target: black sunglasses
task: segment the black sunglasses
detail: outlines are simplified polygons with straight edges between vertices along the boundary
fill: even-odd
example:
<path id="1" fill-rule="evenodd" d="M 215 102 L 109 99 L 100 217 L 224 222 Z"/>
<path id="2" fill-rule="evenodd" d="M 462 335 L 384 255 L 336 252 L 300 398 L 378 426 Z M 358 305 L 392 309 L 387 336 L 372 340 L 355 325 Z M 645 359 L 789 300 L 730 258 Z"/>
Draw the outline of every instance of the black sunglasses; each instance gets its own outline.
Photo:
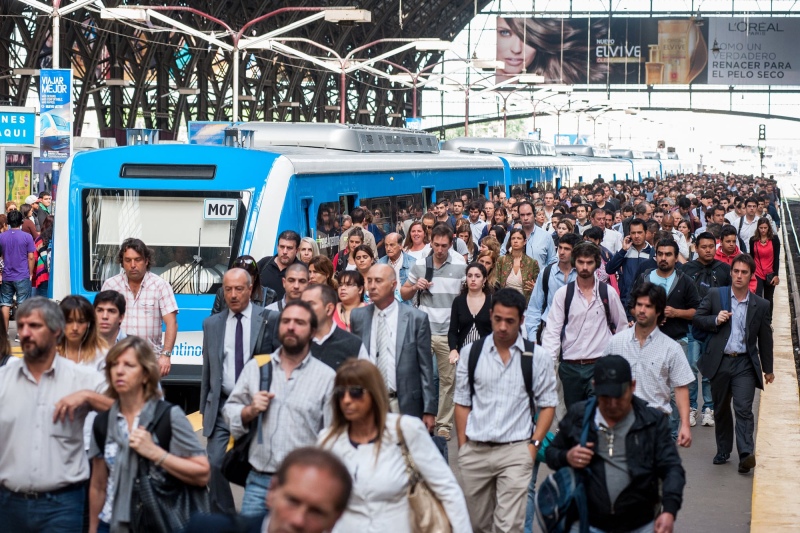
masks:
<path id="1" fill-rule="evenodd" d="M 360 386 L 352 386 L 348 387 L 335 387 L 333 391 L 334 396 L 337 401 L 341 401 L 344 397 L 345 393 L 348 393 L 351 399 L 355 400 L 359 400 L 363 398 L 365 393 L 365 388 Z"/>

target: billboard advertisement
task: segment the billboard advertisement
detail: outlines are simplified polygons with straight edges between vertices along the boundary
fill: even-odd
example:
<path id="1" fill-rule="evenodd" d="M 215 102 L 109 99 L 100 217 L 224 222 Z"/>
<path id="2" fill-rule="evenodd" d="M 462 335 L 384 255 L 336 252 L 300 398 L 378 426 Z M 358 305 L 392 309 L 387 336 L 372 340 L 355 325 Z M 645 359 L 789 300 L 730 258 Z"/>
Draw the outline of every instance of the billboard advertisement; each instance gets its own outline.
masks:
<path id="1" fill-rule="evenodd" d="M 5 111 L 0 111 L 0 144 L 7 145 L 33 145 L 35 141 L 35 113 L 22 111 Z"/>
<path id="2" fill-rule="evenodd" d="M 792 69 L 793 49 L 792 36 L 800 33 L 800 19 L 780 18 L 634 18 L 630 17 L 598 18 L 497 18 L 497 60 L 505 63 L 504 69 L 496 71 L 498 84 L 522 73 L 543 75 L 546 83 L 563 84 L 645 84 L 649 85 L 724 84 L 793 85 L 800 84 L 800 73 Z"/>
<path id="3" fill-rule="evenodd" d="M 70 69 L 41 69 L 40 74 L 40 84 L 39 88 L 40 102 L 40 160 L 46 162 L 64 163 L 71 153 L 72 132 L 71 79 L 72 73 Z"/>

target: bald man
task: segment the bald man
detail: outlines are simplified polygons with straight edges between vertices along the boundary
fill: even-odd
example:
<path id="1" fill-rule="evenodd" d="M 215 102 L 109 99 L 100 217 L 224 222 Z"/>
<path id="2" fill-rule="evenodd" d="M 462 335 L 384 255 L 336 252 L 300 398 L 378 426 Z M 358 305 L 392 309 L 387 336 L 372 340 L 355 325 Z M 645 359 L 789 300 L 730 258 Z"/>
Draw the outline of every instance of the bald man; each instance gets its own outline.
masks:
<path id="1" fill-rule="evenodd" d="M 403 300 L 400 291 L 400 287 L 406 282 L 409 270 L 414 263 L 414 259 L 403 251 L 402 246 L 402 236 L 398 233 L 391 233 L 386 236 L 384 240 L 386 255 L 379 259 L 378 263 L 388 265 L 394 269 L 396 278 L 398 280 L 397 287 L 395 291 L 395 299 L 404 304 L 411 305 L 413 300 Z"/>
<path id="2" fill-rule="evenodd" d="M 370 354 L 370 358 L 379 368 L 389 390 L 390 406 L 392 412 L 415 416 L 422 419 L 430 432 L 434 428 L 437 409 L 433 378 L 433 361 L 431 349 L 431 331 L 427 314 L 411 306 L 401 304 L 394 298 L 398 283 L 394 269 L 387 264 L 375 264 L 367 272 L 366 285 L 372 304 L 364 307 L 354 309 L 351 313 L 351 332 L 360 338 Z"/>

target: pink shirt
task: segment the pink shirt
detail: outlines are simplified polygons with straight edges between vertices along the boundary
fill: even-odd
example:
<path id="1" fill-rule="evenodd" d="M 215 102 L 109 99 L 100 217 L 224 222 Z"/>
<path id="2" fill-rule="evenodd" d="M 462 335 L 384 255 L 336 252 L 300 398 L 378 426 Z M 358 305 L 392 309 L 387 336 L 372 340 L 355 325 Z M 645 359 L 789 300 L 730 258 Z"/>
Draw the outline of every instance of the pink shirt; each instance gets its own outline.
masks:
<path id="1" fill-rule="evenodd" d="M 766 279 L 766 275 L 775 271 L 773 263 L 774 263 L 774 253 L 772 240 L 767 240 L 766 244 L 762 244 L 759 240 L 755 240 L 753 247 L 753 256 L 755 260 L 756 267 L 755 272 L 756 277 L 763 280 Z"/>
<path id="2" fill-rule="evenodd" d="M 135 335 L 150 341 L 157 354 L 163 350 L 162 333 L 162 317 L 170 313 L 179 311 L 171 285 L 165 280 L 151 272 L 146 272 L 138 293 L 134 295 L 129 286 L 127 276 L 124 272 L 105 281 L 101 290 L 115 290 L 124 296 L 126 300 L 126 312 L 121 328 L 128 335 Z"/>

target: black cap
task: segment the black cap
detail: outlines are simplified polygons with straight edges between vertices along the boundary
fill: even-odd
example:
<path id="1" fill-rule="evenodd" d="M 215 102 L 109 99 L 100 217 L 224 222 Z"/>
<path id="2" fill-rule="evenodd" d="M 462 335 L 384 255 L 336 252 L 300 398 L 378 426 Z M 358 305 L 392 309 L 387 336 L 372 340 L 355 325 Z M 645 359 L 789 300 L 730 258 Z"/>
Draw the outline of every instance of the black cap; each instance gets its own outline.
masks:
<path id="1" fill-rule="evenodd" d="M 618 398 L 624 394 L 630 385 L 632 381 L 631 367 L 627 360 L 619 355 L 609 355 L 599 359 L 595 365 L 594 372 L 594 387 L 596 396 L 604 396 Z"/>

